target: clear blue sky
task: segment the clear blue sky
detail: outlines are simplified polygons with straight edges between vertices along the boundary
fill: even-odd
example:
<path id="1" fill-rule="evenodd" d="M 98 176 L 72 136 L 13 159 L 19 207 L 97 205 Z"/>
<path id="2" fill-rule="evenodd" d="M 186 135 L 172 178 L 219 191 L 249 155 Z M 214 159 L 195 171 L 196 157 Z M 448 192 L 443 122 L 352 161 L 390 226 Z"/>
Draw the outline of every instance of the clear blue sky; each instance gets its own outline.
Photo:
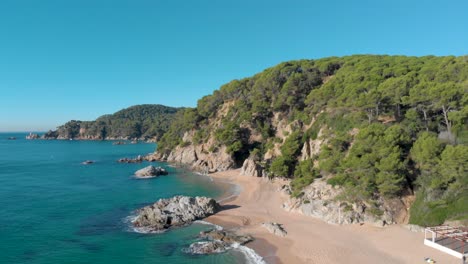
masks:
<path id="1" fill-rule="evenodd" d="M 0 131 L 22 131 L 51 129 L 70 119 L 91 120 L 103 114 L 110 113 L 135 104 L 151 103 L 175 106 L 195 106 L 197 99 L 210 93 L 232 79 L 248 77 L 266 68 L 288 60 L 357 54 L 448 55 L 468 55 L 468 0 L 417 1 L 405 0 L 370 1 L 330 0 L 313 1 L 273 0 L 263 1 L 147 0 L 0 0 Z"/>

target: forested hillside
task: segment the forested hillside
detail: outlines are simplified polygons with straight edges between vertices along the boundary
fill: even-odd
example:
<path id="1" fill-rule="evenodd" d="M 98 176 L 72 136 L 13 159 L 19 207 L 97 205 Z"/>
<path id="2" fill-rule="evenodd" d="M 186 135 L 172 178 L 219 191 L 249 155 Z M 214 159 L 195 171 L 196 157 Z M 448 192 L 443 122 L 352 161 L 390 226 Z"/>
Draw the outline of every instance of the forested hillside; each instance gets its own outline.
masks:
<path id="1" fill-rule="evenodd" d="M 304 188 L 318 178 L 326 179 L 329 184 L 341 186 L 347 191 L 340 198 L 347 201 L 365 201 L 371 205 L 374 200 L 416 195 L 416 199 L 411 209 L 411 222 L 423 225 L 439 224 L 449 219 L 468 219 L 468 124 L 468 56 L 456 57 L 415 57 L 358 55 L 338 58 L 334 57 L 316 60 L 302 60 L 282 63 L 250 78 L 232 81 L 210 95 L 199 100 L 196 108 L 180 111 L 168 131 L 159 142 L 158 154 L 169 160 L 175 160 L 175 150 L 182 151 L 191 147 L 195 151 L 192 160 L 213 170 L 219 169 L 219 164 L 203 157 L 227 155 L 233 161 L 227 167 L 239 167 L 248 159 L 254 162 L 264 176 L 292 178 L 293 196 L 300 197 Z"/>
<path id="2" fill-rule="evenodd" d="M 61 126 L 55 131 L 48 132 L 45 136 L 47 138 L 76 139 L 121 139 L 125 138 L 132 139 L 142 139 L 159 138 L 167 131 L 174 116 L 180 109 L 159 105 L 137 105 L 119 111 L 113 114 L 101 116 L 94 121 L 80 121 L 72 120 Z"/>

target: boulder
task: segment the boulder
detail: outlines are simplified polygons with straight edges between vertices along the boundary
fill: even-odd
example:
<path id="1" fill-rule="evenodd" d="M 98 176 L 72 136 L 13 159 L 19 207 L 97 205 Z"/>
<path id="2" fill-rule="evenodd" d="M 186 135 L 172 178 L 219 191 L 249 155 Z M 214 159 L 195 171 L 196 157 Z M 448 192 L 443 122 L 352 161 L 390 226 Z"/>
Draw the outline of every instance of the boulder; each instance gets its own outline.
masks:
<path id="1" fill-rule="evenodd" d="M 270 222 L 266 223 L 263 223 L 262 226 L 266 228 L 269 232 L 273 234 L 281 237 L 285 237 L 287 234 L 286 230 L 283 228 L 281 224 Z"/>
<path id="2" fill-rule="evenodd" d="M 148 166 L 135 172 L 135 176 L 138 178 L 151 178 L 156 177 L 162 175 L 168 175 L 168 172 L 164 169 L 161 167 L 155 167 L 151 165 L 149 166 Z"/>
<path id="3" fill-rule="evenodd" d="M 162 231 L 171 227 L 183 226 L 191 223 L 196 220 L 202 219 L 210 215 L 214 214 L 220 210 L 220 206 L 214 199 L 206 197 L 175 196 L 175 197 L 167 199 L 161 199 L 152 205 L 140 209 L 136 218 L 133 222 L 134 227 L 143 228 L 150 231 Z"/>
<path id="4" fill-rule="evenodd" d="M 263 176 L 263 172 L 264 170 L 262 166 L 257 163 L 254 159 L 250 158 L 249 158 L 244 161 L 240 174 L 246 176 L 261 177 Z"/>

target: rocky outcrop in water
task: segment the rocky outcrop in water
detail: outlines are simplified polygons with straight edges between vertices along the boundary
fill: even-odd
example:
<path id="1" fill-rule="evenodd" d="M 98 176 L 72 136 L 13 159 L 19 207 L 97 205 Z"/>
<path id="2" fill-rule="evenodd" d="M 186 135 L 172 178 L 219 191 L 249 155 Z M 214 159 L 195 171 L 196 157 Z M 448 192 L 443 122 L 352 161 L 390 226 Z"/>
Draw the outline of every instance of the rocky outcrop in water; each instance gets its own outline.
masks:
<path id="1" fill-rule="evenodd" d="M 122 158 L 117 161 L 120 163 L 140 163 L 144 161 L 145 159 L 146 161 L 145 157 L 143 157 L 140 155 L 139 155 L 135 158 Z"/>
<path id="2" fill-rule="evenodd" d="M 168 175 L 168 173 L 165 169 L 161 167 L 156 167 L 151 165 L 149 166 L 148 166 L 135 172 L 135 176 L 138 178 L 147 178 L 156 177 L 162 175 Z"/>
<path id="3" fill-rule="evenodd" d="M 206 232 L 201 232 L 199 237 L 204 240 L 202 241 L 196 242 L 190 245 L 188 252 L 192 254 L 212 254 L 225 252 L 233 247 L 233 245 L 244 245 L 254 240 L 250 235 L 240 235 L 235 233 L 231 231 L 218 230 L 214 230 Z"/>
<path id="4" fill-rule="evenodd" d="M 39 135 L 31 132 L 27 137 L 26 135 L 26 139 L 31 140 L 38 139 L 40 138 Z"/>
<path id="5" fill-rule="evenodd" d="M 285 237 L 287 234 L 286 230 L 283 228 L 281 224 L 269 222 L 270 223 L 264 223 L 261 225 L 269 231 L 269 232 L 273 234 L 281 237 Z"/>
<path id="6" fill-rule="evenodd" d="M 214 199 L 206 197 L 198 197 L 177 196 L 167 199 L 161 199 L 152 205 L 140 209 L 136 218 L 133 222 L 133 225 L 138 228 L 145 228 L 146 230 L 151 232 L 156 231 L 162 231 L 171 227 L 184 226 L 192 223 L 193 221 L 202 219 L 210 215 L 214 214 L 220 210 L 220 206 Z"/>

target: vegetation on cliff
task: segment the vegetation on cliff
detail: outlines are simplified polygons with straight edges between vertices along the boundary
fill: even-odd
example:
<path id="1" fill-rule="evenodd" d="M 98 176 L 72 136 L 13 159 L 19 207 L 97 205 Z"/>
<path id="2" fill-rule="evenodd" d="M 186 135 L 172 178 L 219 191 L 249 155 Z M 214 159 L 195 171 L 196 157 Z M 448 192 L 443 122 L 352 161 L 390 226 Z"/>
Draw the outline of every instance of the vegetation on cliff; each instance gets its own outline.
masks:
<path id="1" fill-rule="evenodd" d="M 118 138 L 127 138 L 131 139 L 138 138 L 160 138 L 168 129 L 175 115 L 180 109 L 161 105 L 137 105 L 119 111 L 113 114 L 101 116 L 94 121 L 80 121 L 72 120 L 59 127 L 56 132 L 50 132 L 45 135 L 50 135 L 61 138 L 78 138 L 95 139 Z"/>
<path id="2" fill-rule="evenodd" d="M 346 193 L 343 199 L 372 201 L 378 197 L 389 199 L 415 193 L 417 198 L 411 209 L 411 222 L 424 225 L 440 224 L 448 219 L 468 219 L 468 124 L 468 57 L 417 57 L 358 55 L 339 58 L 335 57 L 316 60 L 302 60 L 282 63 L 250 78 L 232 81 L 210 95 L 199 100 L 196 108 L 180 111 L 168 131 L 159 142 L 159 153 L 168 153 L 174 148 L 211 142 L 210 151 L 214 153 L 224 145 L 239 167 L 246 158 L 255 156 L 270 177 L 292 177 L 293 195 L 301 196 L 301 189 L 318 177 L 325 177 L 330 184 L 344 186 Z M 325 142 L 317 154 L 304 159 L 301 151 L 305 143 L 320 139 Z M 289 131 L 279 131 L 281 122 L 288 124 Z M 189 140 L 183 140 L 185 133 L 194 134 Z"/>

